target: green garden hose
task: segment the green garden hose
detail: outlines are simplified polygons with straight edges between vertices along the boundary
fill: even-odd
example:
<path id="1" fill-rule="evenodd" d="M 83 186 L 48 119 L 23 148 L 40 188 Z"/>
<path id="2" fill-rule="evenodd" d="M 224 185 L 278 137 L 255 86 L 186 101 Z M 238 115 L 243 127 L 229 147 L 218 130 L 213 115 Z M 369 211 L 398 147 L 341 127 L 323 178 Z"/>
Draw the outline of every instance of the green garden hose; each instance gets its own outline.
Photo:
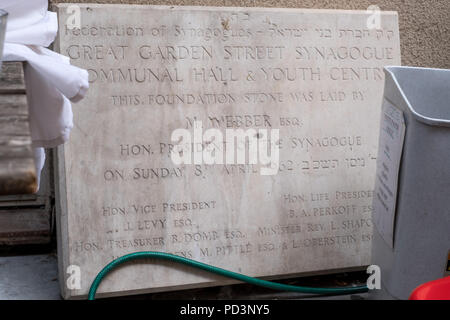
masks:
<path id="1" fill-rule="evenodd" d="M 166 260 L 183 264 L 206 271 L 230 278 L 249 283 L 255 285 L 281 291 L 288 291 L 304 293 L 321 294 L 348 294 L 365 292 L 368 290 L 367 286 L 361 286 L 337 288 L 324 288 L 306 287 L 283 284 L 264 280 L 251 277 L 241 274 L 216 267 L 200 262 L 171 254 L 167 253 L 150 251 L 144 251 L 124 255 L 114 260 L 104 267 L 98 274 L 91 285 L 88 296 L 88 300 L 94 300 L 98 287 L 106 275 L 119 265 L 132 260 L 149 258 Z"/>

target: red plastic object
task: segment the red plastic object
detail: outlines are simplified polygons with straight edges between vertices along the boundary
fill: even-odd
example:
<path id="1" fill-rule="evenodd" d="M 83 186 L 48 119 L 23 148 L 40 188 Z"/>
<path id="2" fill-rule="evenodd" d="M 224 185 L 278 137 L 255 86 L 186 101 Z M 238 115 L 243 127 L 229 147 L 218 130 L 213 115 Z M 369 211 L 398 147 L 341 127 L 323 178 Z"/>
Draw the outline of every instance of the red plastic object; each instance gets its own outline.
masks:
<path id="1" fill-rule="evenodd" d="M 444 278 L 428 282 L 421 285 L 414 290 L 408 300 L 450 300 L 450 276 Z"/>

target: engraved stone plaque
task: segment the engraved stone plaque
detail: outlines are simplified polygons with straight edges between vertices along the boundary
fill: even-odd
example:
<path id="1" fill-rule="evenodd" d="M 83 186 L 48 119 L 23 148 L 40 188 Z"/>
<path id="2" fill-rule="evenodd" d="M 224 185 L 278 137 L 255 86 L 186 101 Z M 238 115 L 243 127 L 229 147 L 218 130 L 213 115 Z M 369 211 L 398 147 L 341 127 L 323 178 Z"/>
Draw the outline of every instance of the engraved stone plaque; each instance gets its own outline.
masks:
<path id="1" fill-rule="evenodd" d="M 79 4 L 79 12 L 62 4 L 56 7 L 59 13 L 59 38 L 56 44 L 60 52 L 70 57 L 73 64 L 87 69 L 90 77 L 89 96 L 73 107 L 75 125 L 69 142 L 58 151 L 58 240 L 62 291 L 65 298 L 86 296 L 92 280 L 104 266 L 118 256 L 137 251 L 161 251 L 175 254 L 252 276 L 276 278 L 353 269 L 369 264 L 372 222 L 371 217 L 382 95 L 384 80 L 383 66 L 401 64 L 397 16 L 396 12 L 380 12 L 285 9 L 111 5 Z M 159 261 L 141 261 L 125 265 L 108 276 L 99 288 L 99 295 L 105 296 L 170 290 L 233 283 L 227 279 L 182 266 Z M 238 161 L 238 157 L 212 163 L 194 156 L 192 163 L 176 163 L 173 152 L 188 155 L 213 144 L 222 145 L 220 140 L 206 140 L 206 134 L 217 131 L 221 134 L 243 132 L 249 135 L 240 148 L 250 146 L 251 139 L 269 142 L 267 146 L 277 146 L 279 160 L 271 172 L 263 172 L 264 162 Z M 191 149 L 176 149 L 181 140 L 174 140 L 172 134 L 181 128 L 193 134 L 192 140 L 183 140 Z M 73 282 L 74 270 L 79 270 L 80 282 Z M 278 132 L 278 139 L 268 139 L 271 132 Z M 242 149 L 249 160 L 251 152 Z"/>

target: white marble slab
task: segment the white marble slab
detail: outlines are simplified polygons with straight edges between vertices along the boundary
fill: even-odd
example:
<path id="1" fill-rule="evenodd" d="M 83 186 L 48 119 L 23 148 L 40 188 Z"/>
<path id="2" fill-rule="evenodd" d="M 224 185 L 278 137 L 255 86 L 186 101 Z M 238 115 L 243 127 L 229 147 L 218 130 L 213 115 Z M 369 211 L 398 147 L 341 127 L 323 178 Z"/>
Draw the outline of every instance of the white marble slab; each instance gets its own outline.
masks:
<path id="1" fill-rule="evenodd" d="M 126 253 L 151 250 L 169 252 L 252 276 L 276 278 L 357 268 L 369 264 L 372 222 L 371 217 L 381 102 L 384 79 L 383 66 L 401 64 L 397 13 L 384 11 L 381 15 L 381 30 L 367 28 L 368 13 L 361 11 L 200 7 L 181 7 L 79 4 L 81 29 L 68 28 L 74 11 L 62 4 L 57 6 L 59 14 L 59 51 L 71 57 L 71 63 L 89 69 L 91 85 L 87 98 L 73 108 L 75 125 L 69 142 L 59 152 L 58 240 L 62 289 L 66 298 L 85 297 L 95 275 L 111 260 Z M 229 129 L 279 130 L 279 169 L 274 175 L 261 175 L 261 165 L 217 164 L 176 164 L 171 160 L 172 132 L 181 127 L 193 131 L 194 120 L 202 121 L 203 129 L 217 128 L 224 134 Z M 118 295 L 224 284 L 232 281 L 202 272 L 161 262 L 143 263 L 139 261 L 112 273 L 99 288 L 99 295 Z M 69 265 L 80 266 L 81 288 L 68 289 L 65 284 Z"/>

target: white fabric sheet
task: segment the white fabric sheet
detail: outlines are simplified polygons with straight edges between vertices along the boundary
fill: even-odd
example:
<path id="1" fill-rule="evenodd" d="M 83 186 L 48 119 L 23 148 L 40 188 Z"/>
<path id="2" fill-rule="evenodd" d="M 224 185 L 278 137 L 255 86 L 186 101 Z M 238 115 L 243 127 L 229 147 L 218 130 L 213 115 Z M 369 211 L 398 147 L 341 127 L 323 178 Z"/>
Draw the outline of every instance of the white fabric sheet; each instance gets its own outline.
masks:
<path id="1" fill-rule="evenodd" d="M 86 94 L 88 87 L 88 75 L 87 71 L 71 65 L 68 57 L 54 52 L 46 48 L 54 41 L 58 29 L 57 14 L 49 11 L 47 0 L 0 0 L 0 8 L 9 12 L 3 56 L 3 61 L 28 61 L 25 71 L 25 78 L 27 89 L 27 97 L 29 108 L 31 137 L 34 148 L 51 148 L 61 144 L 68 140 L 71 128 L 73 128 L 71 103 L 81 100 Z M 43 164 L 43 149 L 34 150 L 35 161 L 39 177 Z"/>

